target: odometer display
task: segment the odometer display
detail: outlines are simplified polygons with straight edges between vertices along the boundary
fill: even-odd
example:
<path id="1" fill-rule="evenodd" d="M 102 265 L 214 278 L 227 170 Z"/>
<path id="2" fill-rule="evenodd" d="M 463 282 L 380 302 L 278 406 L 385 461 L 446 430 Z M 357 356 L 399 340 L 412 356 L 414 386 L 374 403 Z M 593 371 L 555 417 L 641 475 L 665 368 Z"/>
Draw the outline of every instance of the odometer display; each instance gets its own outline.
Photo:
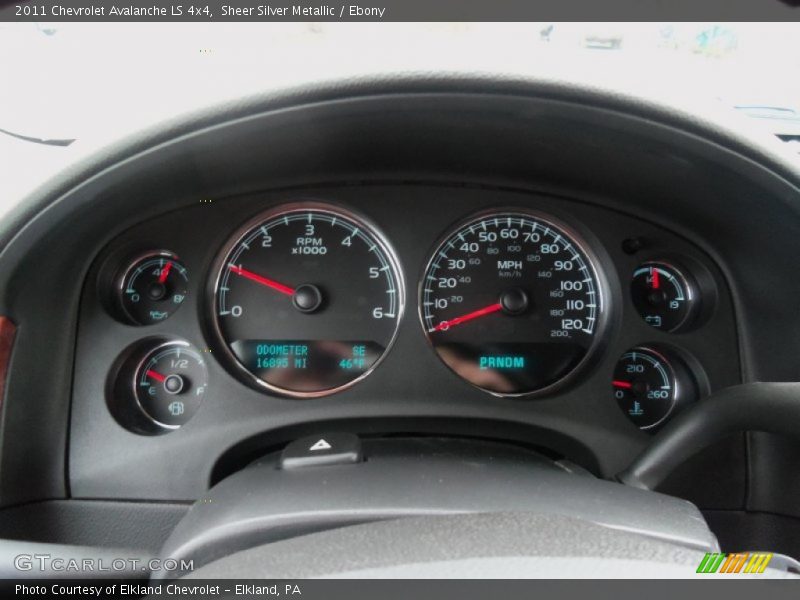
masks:
<path id="1" fill-rule="evenodd" d="M 434 252 L 420 286 L 420 314 L 425 332 L 441 360 L 456 373 L 477 387 L 499 395 L 523 395 L 542 391 L 563 381 L 586 360 L 605 324 L 604 286 L 584 244 L 574 234 L 551 218 L 520 211 L 503 211 L 473 218 L 448 235 Z"/>
<path id="2" fill-rule="evenodd" d="M 373 228 L 357 217 L 323 205 L 303 204 L 285 207 L 260 216 L 247 224 L 235 238 L 219 264 L 214 291 L 214 311 L 216 330 L 236 370 L 260 388 L 295 397 L 315 397 L 338 391 L 366 376 L 378 363 L 393 341 L 404 306 L 403 286 L 397 263 L 388 246 Z"/>

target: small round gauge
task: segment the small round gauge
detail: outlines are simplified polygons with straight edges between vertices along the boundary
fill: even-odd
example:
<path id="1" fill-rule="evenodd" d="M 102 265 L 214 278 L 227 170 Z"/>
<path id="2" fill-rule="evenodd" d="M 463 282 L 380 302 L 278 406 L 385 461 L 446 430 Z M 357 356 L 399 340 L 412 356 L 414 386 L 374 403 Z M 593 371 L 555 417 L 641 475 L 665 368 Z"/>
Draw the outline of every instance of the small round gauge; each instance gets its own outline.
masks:
<path id="1" fill-rule="evenodd" d="M 453 371 L 474 386 L 496 395 L 517 396 L 543 391 L 563 382 L 585 362 L 602 337 L 607 319 L 604 304 L 607 286 L 586 244 L 573 232 L 550 217 L 527 211 L 509 210 L 482 214 L 469 219 L 445 236 L 433 253 L 420 286 L 420 316 L 425 333 L 440 359 Z"/>
<path id="2" fill-rule="evenodd" d="M 667 350 L 658 350 L 648 347 L 636 347 L 625 353 L 619 360 L 615 368 L 612 384 L 614 396 L 620 408 L 628 418 L 642 430 L 654 429 L 663 424 L 675 411 L 677 406 L 696 399 L 697 387 L 689 370 L 680 358 Z"/>
<path id="3" fill-rule="evenodd" d="M 637 310 L 646 323 L 657 329 L 669 332 L 676 332 L 689 326 L 697 312 L 699 300 L 693 284 L 678 268 L 665 262 L 647 262 L 638 267 L 634 272 L 631 287 L 632 300 Z"/>
<path id="4" fill-rule="evenodd" d="M 322 204 L 302 203 L 278 208 L 258 216 L 243 227 L 227 246 L 215 268 L 213 295 L 213 320 L 215 332 L 235 371 L 256 388 L 298 398 L 318 397 L 344 389 L 365 377 L 377 366 L 393 343 L 404 306 L 404 288 L 398 264 L 389 246 L 371 225 L 348 212 Z"/>
<path id="5" fill-rule="evenodd" d="M 182 304 L 187 296 L 188 280 L 188 272 L 175 255 L 164 250 L 146 254 L 134 260 L 119 279 L 119 301 L 125 315 L 133 324 L 148 325 L 162 321 L 171 316 Z"/>
<path id="6" fill-rule="evenodd" d="M 198 351 L 187 343 L 180 341 L 172 341 L 159 344 L 147 352 L 139 363 L 135 371 L 134 386 L 134 395 L 139 407 L 146 417 L 157 425 L 171 429 L 177 428 L 189 421 L 199 408 L 204 398 L 208 382 L 207 370 L 204 360 Z"/>

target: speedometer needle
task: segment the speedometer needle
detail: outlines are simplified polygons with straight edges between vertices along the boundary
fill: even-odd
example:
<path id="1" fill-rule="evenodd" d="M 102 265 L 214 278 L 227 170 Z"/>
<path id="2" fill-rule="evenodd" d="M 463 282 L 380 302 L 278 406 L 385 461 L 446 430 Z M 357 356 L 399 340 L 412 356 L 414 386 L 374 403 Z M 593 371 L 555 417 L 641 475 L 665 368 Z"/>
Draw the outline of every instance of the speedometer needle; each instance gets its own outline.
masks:
<path id="1" fill-rule="evenodd" d="M 433 328 L 434 332 L 446 330 L 453 326 L 487 315 L 500 311 L 503 308 L 501 303 L 498 302 L 488 306 L 459 317 L 457 317 L 447 321 L 443 321 Z"/>
<path id="2" fill-rule="evenodd" d="M 633 384 L 629 382 L 623 381 L 615 380 L 611 382 L 614 387 L 616 387 L 626 389 L 631 389 L 633 386 Z"/>
<path id="3" fill-rule="evenodd" d="M 236 274 L 277 291 L 283 294 L 291 296 L 295 294 L 295 289 L 292 288 L 275 281 L 262 276 L 238 266 L 231 264 L 227 265 L 231 271 Z"/>

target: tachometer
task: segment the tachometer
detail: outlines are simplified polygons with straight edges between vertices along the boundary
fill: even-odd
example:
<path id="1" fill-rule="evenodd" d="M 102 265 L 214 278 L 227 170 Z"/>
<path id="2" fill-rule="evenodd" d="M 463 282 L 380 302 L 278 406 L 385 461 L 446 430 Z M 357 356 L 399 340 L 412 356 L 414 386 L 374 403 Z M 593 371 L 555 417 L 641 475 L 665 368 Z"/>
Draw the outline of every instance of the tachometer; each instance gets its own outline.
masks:
<path id="1" fill-rule="evenodd" d="M 434 252 L 420 286 L 420 313 L 424 329 L 439 358 L 457 374 L 475 386 L 498 395 L 520 395 L 543 391 L 563 382 L 584 362 L 595 347 L 606 322 L 604 302 L 606 286 L 585 243 L 573 232 L 553 219 L 531 212 L 513 210 L 480 215 L 469 220 L 447 235 Z"/>
<path id="2" fill-rule="evenodd" d="M 259 216 L 244 226 L 227 248 L 217 266 L 214 288 L 214 318 L 215 330 L 234 368 L 249 382 L 263 389 L 295 397 L 317 397 L 340 390 L 363 378 L 375 368 L 393 342 L 404 307 L 404 287 L 397 262 L 388 245 L 372 226 L 356 216 L 325 205 L 305 203 L 280 208 Z"/>

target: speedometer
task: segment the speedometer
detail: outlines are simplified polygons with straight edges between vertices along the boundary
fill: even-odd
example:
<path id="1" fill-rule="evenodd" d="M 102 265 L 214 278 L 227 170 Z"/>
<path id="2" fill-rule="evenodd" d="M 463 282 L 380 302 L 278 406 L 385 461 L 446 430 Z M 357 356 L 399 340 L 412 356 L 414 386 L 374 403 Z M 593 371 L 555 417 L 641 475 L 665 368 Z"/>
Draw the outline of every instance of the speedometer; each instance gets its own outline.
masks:
<path id="1" fill-rule="evenodd" d="M 213 290 L 214 330 L 232 367 L 248 382 L 261 389 L 295 397 L 316 397 L 342 390 L 363 378 L 375 368 L 393 342 L 404 307 L 404 288 L 397 261 L 388 245 L 372 226 L 354 215 L 326 205 L 304 203 L 282 207 L 259 216 L 248 223 L 235 235 L 217 263 Z"/>
<path id="2" fill-rule="evenodd" d="M 512 210 L 479 215 L 455 228 L 434 251 L 420 286 L 420 315 L 426 335 L 441 360 L 457 374 L 470 383 L 493 394 L 515 396 L 542 392 L 562 383 L 584 363 L 595 348 L 607 321 L 605 308 L 606 284 L 586 244 L 573 232 L 553 218 L 526 211 Z"/>

